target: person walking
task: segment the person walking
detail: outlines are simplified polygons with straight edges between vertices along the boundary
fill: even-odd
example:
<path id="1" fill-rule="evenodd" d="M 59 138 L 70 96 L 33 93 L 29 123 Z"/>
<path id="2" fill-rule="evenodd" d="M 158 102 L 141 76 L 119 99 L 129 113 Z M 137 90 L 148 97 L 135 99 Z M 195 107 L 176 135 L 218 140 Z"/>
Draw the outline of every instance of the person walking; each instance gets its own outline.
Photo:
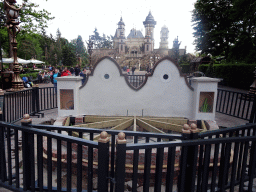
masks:
<path id="1" fill-rule="evenodd" d="M 57 81 L 56 77 L 60 77 L 62 75 L 60 74 L 58 69 L 55 69 L 55 70 L 52 76 L 52 83 L 54 84 L 55 92 L 57 92 Z"/>

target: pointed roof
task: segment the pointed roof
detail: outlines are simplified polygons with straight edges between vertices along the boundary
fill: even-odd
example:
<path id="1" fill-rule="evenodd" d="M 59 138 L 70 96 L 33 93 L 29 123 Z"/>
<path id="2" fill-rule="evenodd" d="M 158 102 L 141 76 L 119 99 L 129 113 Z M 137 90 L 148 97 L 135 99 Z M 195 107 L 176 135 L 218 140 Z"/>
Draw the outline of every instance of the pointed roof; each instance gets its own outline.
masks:
<path id="1" fill-rule="evenodd" d="M 125 25 L 122 19 L 122 18 L 121 16 L 119 23 L 118 21 L 118 25 Z"/>
<path id="2" fill-rule="evenodd" d="M 150 11 L 147 17 L 146 16 L 146 20 L 142 23 L 145 24 L 143 25 L 150 24 L 156 25 L 156 20 L 155 22 L 153 15 L 152 17 L 151 11 Z"/>

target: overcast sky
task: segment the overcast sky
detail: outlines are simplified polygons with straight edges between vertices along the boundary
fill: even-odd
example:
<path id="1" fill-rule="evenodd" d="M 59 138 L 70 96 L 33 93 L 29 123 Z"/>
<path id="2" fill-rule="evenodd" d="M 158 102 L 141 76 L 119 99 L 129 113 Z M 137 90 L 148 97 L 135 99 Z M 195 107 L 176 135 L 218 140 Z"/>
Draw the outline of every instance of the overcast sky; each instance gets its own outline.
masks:
<path id="1" fill-rule="evenodd" d="M 131 0 L 127 1 L 107 0 L 109 1 L 103 0 L 94 1 L 76 0 L 71 1 L 65 0 L 34 0 L 32 1 L 40 5 L 40 9 L 45 9 L 50 12 L 55 19 L 49 22 L 48 25 L 47 34 L 52 34 L 55 38 L 58 27 L 63 37 L 69 40 L 69 41 L 76 38 L 81 35 L 84 41 L 89 39 L 89 35 L 92 35 L 96 26 L 100 35 L 105 34 L 114 36 L 121 15 L 125 24 L 126 36 L 127 37 L 131 29 L 135 28 L 142 31 L 145 37 L 145 32 L 143 24 L 150 10 L 154 18 L 157 23 L 154 30 L 155 36 L 155 48 L 159 48 L 160 36 L 160 30 L 165 24 L 169 30 L 169 48 L 172 48 L 173 41 L 178 35 L 181 42 L 180 48 L 184 48 L 187 47 L 187 52 L 191 53 L 195 52 L 193 43 L 194 39 L 191 19 L 192 13 L 196 0 L 181 0 L 177 1 L 171 0 Z M 21 3 L 23 0 L 17 0 L 17 3 Z"/>

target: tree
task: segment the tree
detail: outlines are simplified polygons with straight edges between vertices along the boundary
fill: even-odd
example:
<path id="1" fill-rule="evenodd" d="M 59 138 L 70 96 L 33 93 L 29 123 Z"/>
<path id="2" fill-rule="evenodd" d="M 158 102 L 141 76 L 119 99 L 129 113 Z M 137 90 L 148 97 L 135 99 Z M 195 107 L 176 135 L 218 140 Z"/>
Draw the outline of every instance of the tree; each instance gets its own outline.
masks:
<path id="1" fill-rule="evenodd" d="M 174 39 L 173 44 L 173 56 L 172 56 L 174 60 L 178 63 L 180 57 L 179 53 L 179 49 L 181 42 L 179 42 L 178 37 L 177 35 L 177 38 Z"/>
<path id="2" fill-rule="evenodd" d="M 75 45 L 71 43 L 67 43 L 66 46 L 65 44 L 62 50 L 62 61 L 63 65 L 67 66 L 71 66 L 75 65 L 77 60 L 76 59 L 76 49 Z"/>
<path id="3" fill-rule="evenodd" d="M 18 57 L 25 58 L 23 59 L 28 59 L 35 58 L 40 60 L 43 59 L 43 50 L 40 43 L 42 36 L 38 34 L 34 33 L 30 33 L 20 36 L 18 36 L 17 41 L 19 42 L 18 45 Z"/>
<path id="4" fill-rule="evenodd" d="M 201 51 L 202 54 L 210 54 L 214 56 L 221 55 L 225 56 L 229 60 L 242 60 L 250 56 L 255 49 L 255 39 L 256 7 L 256 2 L 253 0 L 217 0 L 219 1 L 211 0 L 198 0 L 195 4 L 195 9 L 193 10 L 192 19 L 195 32 L 194 33 L 196 49 L 197 51 Z"/>
<path id="5" fill-rule="evenodd" d="M 78 63 L 78 65 L 80 65 L 84 66 L 88 64 L 88 54 L 86 53 L 86 49 L 83 41 L 81 36 L 79 35 L 77 39 L 76 40 L 76 52 Z"/>
<path id="6" fill-rule="evenodd" d="M 45 10 L 35 10 L 40 6 L 28 0 L 23 0 L 24 4 L 23 9 L 19 12 L 20 26 L 22 29 L 19 35 L 26 34 L 24 33 L 38 32 L 47 27 L 47 22 L 50 20 L 54 19 L 54 17 L 51 17 L 51 14 Z M 3 7 L 3 3 L 0 3 L 0 14 L 1 16 L 5 15 L 5 12 Z M 8 50 L 9 52 L 9 57 L 11 57 L 13 55 L 11 46 Z M 2 17 L 0 20 L 1 27 L 3 26 L 5 21 L 4 20 Z M 0 34 L 1 37 L 3 33 L 3 32 L 1 29 Z M 8 40 L 4 39 L 4 42 Z M 19 5 L 17 4 L 17 6 L 21 6 Z M 10 44 L 9 44 L 10 46 L 12 45 Z"/>
<path id="7" fill-rule="evenodd" d="M 91 40 L 93 40 L 95 48 L 98 49 L 103 48 L 108 49 L 112 49 L 113 47 L 113 36 L 107 36 L 107 38 L 105 34 L 104 33 L 102 37 L 100 36 L 98 31 L 97 28 L 95 28 L 94 33 L 94 35 L 91 35 Z"/>

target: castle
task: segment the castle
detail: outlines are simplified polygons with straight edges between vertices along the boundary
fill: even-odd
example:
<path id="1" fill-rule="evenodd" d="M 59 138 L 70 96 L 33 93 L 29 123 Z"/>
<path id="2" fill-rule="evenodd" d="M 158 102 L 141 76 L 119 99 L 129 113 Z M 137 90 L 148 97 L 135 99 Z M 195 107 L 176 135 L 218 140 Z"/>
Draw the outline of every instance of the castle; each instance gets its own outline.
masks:
<path id="1" fill-rule="evenodd" d="M 113 48 L 118 51 L 119 54 L 123 54 L 128 58 L 140 58 L 144 55 L 150 54 L 154 52 L 155 54 L 159 54 L 165 56 L 169 55 L 170 56 L 174 55 L 174 51 L 173 49 L 169 49 L 168 45 L 168 41 L 169 31 L 167 27 L 163 26 L 160 33 L 160 37 L 161 41 L 160 42 L 159 49 L 154 49 L 155 42 L 154 39 L 154 29 L 157 22 L 154 19 L 151 12 L 150 11 L 143 24 L 145 28 L 145 37 L 140 30 L 132 29 L 131 29 L 129 34 L 126 38 L 125 33 L 125 24 L 122 18 L 122 16 L 118 24 L 118 26 L 115 33 L 113 41 Z M 184 55 L 186 52 L 186 48 L 184 49 L 179 49 L 179 55 Z M 175 38 L 173 48 L 177 47 L 178 40 L 178 36 L 176 40 Z"/>
<path id="2" fill-rule="evenodd" d="M 157 23 L 154 19 L 150 11 L 143 24 L 145 28 L 145 37 L 140 30 L 132 29 L 127 37 L 125 35 L 125 24 L 122 17 L 121 17 L 113 39 L 113 49 L 93 49 L 92 59 L 92 63 L 95 64 L 97 60 L 104 56 L 109 56 L 117 60 L 119 64 L 124 65 L 128 63 L 132 65 L 140 63 L 143 65 L 149 65 L 146 63 L 154 63 L 161 58 L 165 56 L 169 56 L 175 58 L 178 56 L 185 55 L 186 53 L 186 49 L 179 49 L 180 43 L 178 37 L 174 39 L 173 44 L 173 48 L 169 49 L 168 43 L 169 31 L 166 26 L 161 27 L 160 36 L 161 41 L 158 49 L 154 49 L 155 44 L 154 35 L 154 28 Z M 154 57 L 153 61 L 150 59 Z"/>

